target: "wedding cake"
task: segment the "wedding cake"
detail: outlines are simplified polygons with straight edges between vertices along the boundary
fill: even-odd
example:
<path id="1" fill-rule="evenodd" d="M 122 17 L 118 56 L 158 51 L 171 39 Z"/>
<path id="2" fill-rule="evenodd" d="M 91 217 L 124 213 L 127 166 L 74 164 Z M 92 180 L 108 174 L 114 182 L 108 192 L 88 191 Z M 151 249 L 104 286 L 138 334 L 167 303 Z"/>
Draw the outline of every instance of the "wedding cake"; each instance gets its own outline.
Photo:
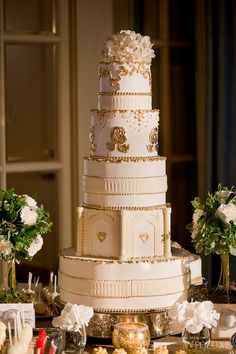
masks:
<path id="1" fill-rule="evenodd" d="M 168 309 L 177 301 L 181 301 L 187 298 L 187 291 L 191 283 L 201 283 L 201 259 L 178 247 L 171 247 L 171 207 L 166 201 L 167 184 L 166 165 L 166 158 L 158 155 L 158 137 L 159 111 L 152 108 L 151 69 L 151 60 L 155 57 L 149 37 L 138 34 L 132 31 L 122 31 L 106 40 L 103 45 L 101 62 L 99 64 L 99 78 L 98 109 L 91 109 L 91 125 L 89 134 L 90 148 L 90 156 L 84 158 L 84 170 L 83 183 L 84 203 L 77 211 L 77 247 L 62 250 L 60 254 L 59 279 L 60 297 L 61 301 L 82 304 L 93 307 L 96 311 L 123 312 L 147 311 Z"/>

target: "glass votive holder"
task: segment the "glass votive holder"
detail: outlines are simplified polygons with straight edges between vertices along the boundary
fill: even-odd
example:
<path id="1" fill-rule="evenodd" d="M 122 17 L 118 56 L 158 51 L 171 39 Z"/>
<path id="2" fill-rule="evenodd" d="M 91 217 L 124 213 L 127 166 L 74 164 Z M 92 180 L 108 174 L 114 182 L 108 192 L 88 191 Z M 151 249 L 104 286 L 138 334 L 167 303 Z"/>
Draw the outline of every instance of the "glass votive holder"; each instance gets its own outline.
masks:
<path id="1" fill-rule="evenodd" d="M 123 348 L 128 354 L 132 354 L 137 353 L 143 348 L 147 349 L 150 344 L 150 334 L 148 326 L 144 323 L 140 322 L 121 322 L 123 323 L 118 323 L 114 325 L 114 329 L 112 333 L 112 343 L 115 348 L 119 349 Z"/>

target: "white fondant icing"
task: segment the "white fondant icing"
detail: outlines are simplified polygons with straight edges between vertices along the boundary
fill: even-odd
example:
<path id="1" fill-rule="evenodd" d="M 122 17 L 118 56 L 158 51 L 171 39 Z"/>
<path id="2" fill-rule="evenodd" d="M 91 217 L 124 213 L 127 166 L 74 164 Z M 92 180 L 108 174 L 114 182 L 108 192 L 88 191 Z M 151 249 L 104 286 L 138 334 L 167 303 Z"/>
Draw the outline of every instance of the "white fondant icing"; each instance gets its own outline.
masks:
<path id="1" fill-rule="evenodd" d="M 165 309 L 170 307 L 177 301 L 181 302 L 186 299 L 189 286 L 201 282 L 201 257 L 192 257 L 189 252 L 178 248 L 171 250 L 170 224 L 171 208 L 166 203 L 167 180 L 165 159 L 158 156 L 158 134 L 159 110 L 152 110 L 151 79 L 150 64 L 153 53 L 149 39 L 130 31 L 122 31 L 117 35 L 108 38 L 103 49 L 103 59 L 107 63 L 100 63 L 99 78 L 98 109 L 91 110 L 90 147 L 90 158 L 84 159 L 84 208 L 78 208 L 77 249 L 66 249 L 61 252 L 60 257 L 59 277 L 60 297 L 62 301 L 87 305 L 102 311 L 147 311 L 153 309 Z"/>
<path id="2" fill-rule="evenodd" d="M 190 262 L 191 280 L 191 284 L 196 285 L 201 285 L 202 283 L 202 264 L 200 256 L 199 256 L 192 254 L 190 256 Z"/>
<path id="3" fill-rule="evenodd" d="M 120 208 L 129 207 L 146 207 L 158 205 L 164 205 L 166 202 L 166 193 L 153 194 L 127 195 L 106 195 L 91 193 L 84 193 L 84 204 L 91 205 L 99 207 L 116 207 Z"/>
<path id="4" fill-rule="evenodd" d="M 150 161 L 139 161 L 141 162 L 123 161 L 114 162 L 98 161 L 94 160 L 85 158 L 84 161 L 84 174 L 88 176 L 111 177 L 141 177 L 162 176 L 166 174 L 166 158 L 161 158 L 156 160 Z"/>
<path id="5" fill-rule="evenodd" d="M 106 257 L 125 260 L 133 258 L 148 257 L 159 257 L 166 256 L 171 257 L 169 234 L 169 229 L 166 229 L 166 210 L 170 210 L 168 206 L 164 206 L 151 210 L 100 210 L 92 209 L 88 207 L 84 207 L 82 211 L 78 207 L 79 223 L 81 226 L 77 234 L 77 256 L 82 256 L 87 255 L 95 257 Z"/>
<path id="6" fill-rule="evenodd" d="M 126 309 L 137 309 L 137 310 L 154 308 L 168 307 L 172 306 L 174 302 L 180 298 L 186 299 L 186 291 L 190 284 L 189 273 L 189 257 L 172 257 L 168 260 L 164 259 L 155 260 L 150 258 L 150 261 L 141 261 L 133 263 L 114 261 L 102 259 L 83 258 L 75 256 L 75 249 L 71 249 L 61 251 L 60 260 L 59 284 L 61 291 L 61 300 L 66 301 L 73 300 L 74 302 L 81 303 L 98 308 L 117 310 Z"/>
<path id="7" fill-rule="evenodd" d="M 149 177 L 107 177 L 87 176 L 83 176 L 83 192 L 99 194 L 110 194 L 115 195 L 119 194 L 123 195 L 126 194 L 131 195 L 144 194 L 148 194 L 163 193 L 167 191 L 167 175 L 163 176 Z"/>
<path id="8" fill-rule="evenodd" d="M 122 156 L 126 155 L 131 156 L 157 156 L 157 147 L 158 141 L 156 141 L 156 145 L 149 140 L 153 130 L 158 127 L 159 117 L 159 113 L 157 110 L 153 111 L 138 110 L 126 111 L 119 110 L 114 112 L 108 111 L 108 112 L 100 110 L 91 110 L 91 125 L 94 129 L 94 139 L 93 143 L 96 144 L 96 151 L 91 150 L 91 155 L 106 156 Z M 125 144 L 129 145 L 127 152 L 119 151 L 119 144 L 114 145 L 114 150 L 109 149 L 108 145 L 112 140 L 112 134 L 114 127 L 122 127 L 124 130 L 126 139 Z"/>
<path id="9" fill-rule="evenodd" d="M 119 63 L 116 62 L 112 63 L 99 63 L 99 91 L 102 92 L 151 92 L 151 79 L 150 64 L 142 63 Z"/>
<path id="10" fill-rule="evenodd" d="M 98 95 L 98 109 L 128 109 L 133 110 L 137 109 L 150 110 L 152 107 L 152 96 L 150 92 L 148 95 L 108 95 L 102 94 L 104 95 Z"/>

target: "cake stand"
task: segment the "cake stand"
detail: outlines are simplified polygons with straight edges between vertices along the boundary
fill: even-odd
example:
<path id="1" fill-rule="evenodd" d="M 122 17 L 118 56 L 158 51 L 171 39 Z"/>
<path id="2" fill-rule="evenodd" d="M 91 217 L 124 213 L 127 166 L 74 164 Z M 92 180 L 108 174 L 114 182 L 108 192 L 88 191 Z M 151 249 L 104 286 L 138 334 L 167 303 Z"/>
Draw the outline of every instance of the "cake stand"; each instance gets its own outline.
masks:
<path id="1" fill-rule="evenodd" d="M 112 333 L 114 324 L 122 322 L 142 322 L 147 324 L 149 328 L 150 334 L 152 339 L 172 334 L 171 335 L 179 333 L 176 329 L 176 326 L 174 330 L 170 323 L 168 316 L 168 309 L 155 310 L 151 310 L 150 312 L 133 312 L 129 311 L 115 312 L 100 311 L 94 310 L 94 314 L 86 328 L 86 332 L 88 337 L 101 338 L 111 338 Z M 58 296 L 54 301 L 54 314 L 59 315 L 65 304 Z"/>

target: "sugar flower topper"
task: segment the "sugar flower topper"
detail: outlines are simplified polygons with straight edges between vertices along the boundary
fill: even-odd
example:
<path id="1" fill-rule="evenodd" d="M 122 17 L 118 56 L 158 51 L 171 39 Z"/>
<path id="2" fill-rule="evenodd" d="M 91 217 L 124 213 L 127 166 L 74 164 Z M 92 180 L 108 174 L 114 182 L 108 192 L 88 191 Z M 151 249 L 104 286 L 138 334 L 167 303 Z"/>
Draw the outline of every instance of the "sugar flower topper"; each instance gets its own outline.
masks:
<path id="1" fill-rule="evenodd" d="M 14 259 L 19 262 L 23 259 L 27 259 L 31 260 L 34 255 L 40 250 L 43 244 L 43 240 L 42 235 L 51 230 L 52 222 L 50 219 L 49 213 L 44 210 L 43 206 L 38 206 L 35 199 L 27 195 L 17 195 L 13 189 L 6 190 L 0 189 L 0 259 L 6 261 L 10 261 Z"/>
<path id="2" fill-rule="evenodd" d="M 52 323 L 53 327 L 58 327 L 63 330 L 70 331 L 74 331 L 76 332 L 80 330 L 80 329 L 83 325 L 87 326 L 88 325 L 90 320 L 93 315 L 93 308 L 88 306 L 69 303 L 67 303 L 61 312 L 61 315 L 57 317 L 54 317 Z"/>
<path id="3" fill-rule="evenodd" d="M 153 45 L 150 40 L 150 36 L 143 36 L 140 34 L 133 31 L 127 30 L 123 30 L 107 38 L 103 44 L 102 51 L 102 60 L 105 62 L 111 62 L 115 61 L 124 63 L 125 62 L 140 62 L 151 63 L 151 59 L 155 57 L 154 50 L 152 49 Z"/>
<path id="4" fill-rule="evenodd" d="M 199 332 L 205 327 L 210 329 L 216 326 L 218 321 L 221 315 L 215 311 L 213 307 L 213 303 L 210 301 L 197 302 L 199 301 L 191 302 L 185 301 L 182 303 L 177 303 L 173 305 L 168 314 L 173 324 L 177 324 L 181 326 L 183 331 L 185 329 L 189 332 L 194 334 Z"/>

